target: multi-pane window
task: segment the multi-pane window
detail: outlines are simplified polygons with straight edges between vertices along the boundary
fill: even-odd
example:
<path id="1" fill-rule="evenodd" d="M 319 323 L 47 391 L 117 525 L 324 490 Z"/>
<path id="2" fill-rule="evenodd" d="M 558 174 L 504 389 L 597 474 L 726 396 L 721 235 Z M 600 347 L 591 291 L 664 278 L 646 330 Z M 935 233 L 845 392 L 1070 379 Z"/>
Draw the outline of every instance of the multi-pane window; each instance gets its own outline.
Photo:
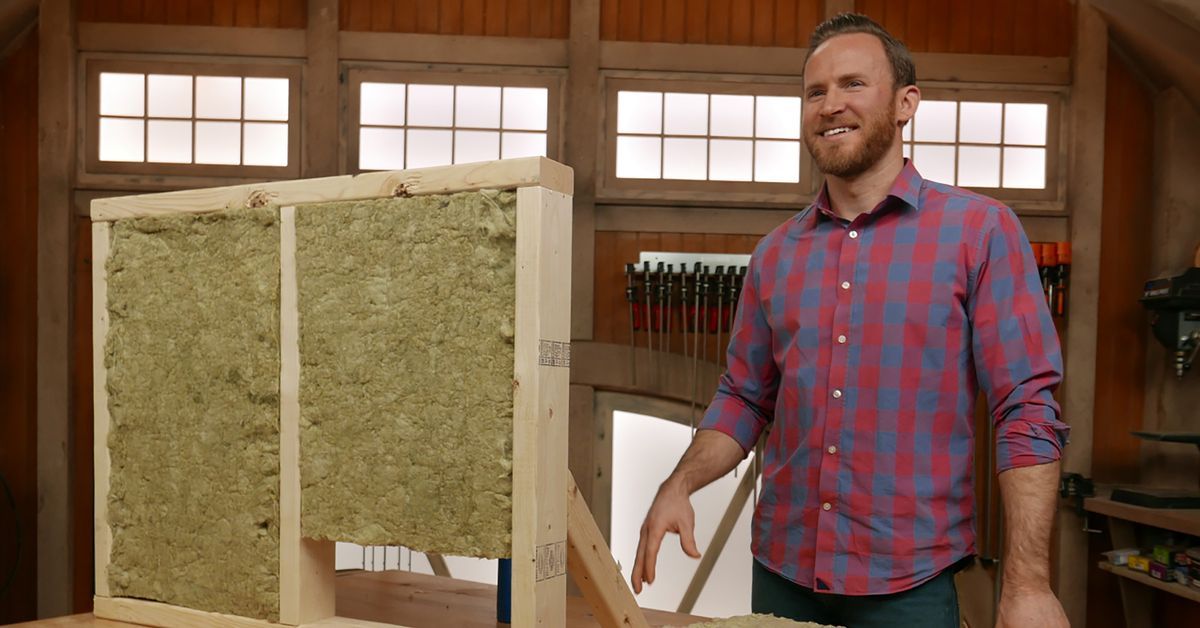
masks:
<path id="1" fill-rule="evenodd" d="M 155 73 L 99 72 L 98 161 L 103 162 L 130 162 L 154 164 L 178 164 L 285 167 L 289 165 L 289 124 L 291 120 L 291 87 L 289 78 Z"/>
<path id="2" fill-rule="evenodd" d="M 801 173 L 801 100 L 799 96 L 622 90 L 617 92 L 615 176 L 619 179 L 651 179 L 740 182 L 799 183 Z"/>
<path id="3" fill-rule="evenodd" d="M 1053 138 L 1051 131 L 1051 106 L 1045 102 L 991 102 L 983 100 L 931 100 L 921 100 L 916 116 L 902 131 L 904 156 L 911 157 L 924 178 L 964 187 L 1013 190 L 1045 190 L 1050 186 L 1048 162 Z"/>
<path id="4" fill-rule="evenodd" d="M 551 129 L 550 88 L 538 86 L 482 85 L 385 82 L 363 80 L 358 86 L 357 169 L 362 170 L 384 170 L 414 168 L 522 157 L 547 155 Z"/>

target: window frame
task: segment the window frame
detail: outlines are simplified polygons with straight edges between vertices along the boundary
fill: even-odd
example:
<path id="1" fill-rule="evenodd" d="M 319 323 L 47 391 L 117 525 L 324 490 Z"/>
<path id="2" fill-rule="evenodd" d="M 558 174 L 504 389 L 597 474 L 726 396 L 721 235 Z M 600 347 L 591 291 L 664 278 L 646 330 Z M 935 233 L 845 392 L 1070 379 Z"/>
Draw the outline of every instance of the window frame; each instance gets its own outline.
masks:
<path id="1" fill-rule="evenodd" d="M 102 182 L 114 177 L 124 181 L 130 176 L 141 177 L 149 176 L 170 179 L 190 178 L 236 180 L 295 179 L 301 175 L 303 67 L 299 61 L 288 59 L 240 61 L 223 58 L 211 60 L 200 57 L 172 56 L 168 58 L 131 57 L 122 55 L 93 55 L 82 58 L 84 98 L 80 99 L 82 125 L 79 129 L 81 145 L 79 171 L 81 180 L 95 178 Z M 288 166 L 274 166 L 179 163 L 101 161 L 99 157 L 100 95 L 100 74 L 109 72 L 164 75 L 204 76 L 229 76 L 243 78 L 288 78 Z M 143 98 L 148 100 L 148 85 L 143 92 Z M 144 121 L 150 119 L 148 109 L 143 116 Z M 240 118 L 236 121 L 244 125 L 248 120 Z M 189 119 L 194 125 L 196 117 Z"/>
<path id="2" fill-rule="evenodd" d="M 619 91 L 645 91 L 663 93 L 695 93 L 721 95 L 783 96 L 798 98 L 804 108 L 803 83 L 796 78 L 758 75 L 696 75 L 682 76 L 676 73 L 658 73 L 610 71 L 600 73 L 605 108 L 603 132 L 600 139 L 600 155 L 602 159 L 597 179 L 597 200 L 607 202 L 635 202 L 660 201 L 691 202 L 709 205 L 793 206 L 813 199 L 819 178 L 801 138 L 794 139 L 800 146 L 800 166 L 799 181 L 795 183 L 661 179 L 642 179 L 620 178 L 616 177 L 617 136 L 617 100 Z M 688 137 L 714 139 L 709 135 Z"/>
<path id="3" fill-rule="evenodd" d="M 1022 85 L 970 84 L 939 82 L 919 83 L 922 100 L 942 101 L 1003 103 L 1008 104 L 1034 103 L 1047 105 L 1045 189 L 967 187 L 963 188 L 982 194 L 1029 213 L 1066 214 L 1067 162 L 1067 127 L 1065 118 L 1068 112 L 1067 102 L 1069 91 L 1065 88 Z M 962 143 L 957 140 L 960 129 L 960 118 L 956 119 L 955 142 L 936 143 L 922 142 L 922 144 L 949 146 L 987 146 L 1002 149 L 1006 146 L 1022 146 L 1003 144 L 1003 115 L 1001 121 L 1001 142 L 996 144 Z"/>
<path id="4" fill-rule="evenodd" d="M 557 160 L 562 152 L 562 96 L 566 77 L 565 70 L 553 68 L 480 67 L 474 66 L 437 66 L 422 64 L 343 63 L 345 113 L 342 125 L 344 152 L 341 156 L 342 171 L 352 174 L 379 171 L 362 169 L 359 165 L 359 144 L 361 124 L 361 85 L 366 82 L 463 86 L 506 87 L 531 87 L 547 89 L 547 158 Z M 407 124 L 393 128 L 409 129 Z M 446 130 L 453 130 L 459 127 L 450 126 Z"/>

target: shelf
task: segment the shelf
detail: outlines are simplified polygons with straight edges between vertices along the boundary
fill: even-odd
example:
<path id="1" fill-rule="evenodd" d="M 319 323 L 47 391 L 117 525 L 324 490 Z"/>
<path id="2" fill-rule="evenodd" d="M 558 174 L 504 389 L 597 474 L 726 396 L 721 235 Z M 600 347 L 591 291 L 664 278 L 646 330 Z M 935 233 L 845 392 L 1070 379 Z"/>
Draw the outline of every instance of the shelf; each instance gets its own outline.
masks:
<path id="1" fill-rule="evenodd" d="M 1121 577 L 1188 599 L 1194 602 L 1200 603 L 1200 588 L 1185 585 L 1174 582 L 1161 581 L 1141 572 L 1122 566 L 1115 566 L 1110 563 L 1102 561 L 1098 565 L 1100 569 Z"/>
<path id="2" fill-rule="evenodd" d="M 1116 502 L 1104 497 L 1095 497 L 1085 499 L 1084 507 L 1087 511 L 1189 535 L 1200 536 L 1200 509 L 1157 509 Z"/>

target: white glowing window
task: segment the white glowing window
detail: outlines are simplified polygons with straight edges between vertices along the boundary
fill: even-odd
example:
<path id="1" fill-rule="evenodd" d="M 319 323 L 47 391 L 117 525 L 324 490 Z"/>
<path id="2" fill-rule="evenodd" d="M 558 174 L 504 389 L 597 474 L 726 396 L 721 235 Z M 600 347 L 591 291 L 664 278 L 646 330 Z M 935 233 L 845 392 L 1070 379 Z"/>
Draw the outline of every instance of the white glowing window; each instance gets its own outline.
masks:
<path id="1" fill-rule="evenodd" d="M 98 154 L 100 162 L 131 162 L 177 164 L 287 167 L 289 159 L 289 128 L 292 85 L 289 78 L 193 75 L 187 74 L 137 74 L 100 72 L 99 77 L 100 96 Z"/>
<path id="2" fill-rule="evenodd" d="M 359 91 L 358 165 L 359 170 L 382 170 L 429 167 L 522 157 L 546 156 L 549 137 L 549 89 L 540 87 L 528 87 L 362 82 Z"/>
<path id="3" fill-rule="evenodd" d="M 623 178 L 712 181 L 751 181 L 769 183 L 796 183 L 800 182 L 801 128 L 801 98 L 792 96 L 626 91 L 617 91 L 616 178 Z"/>
<path id="4" fill-rule="evenodd" d="M 1047 103 L 1015 103 L 975 101 L 926 100 L 920 103 L 915 119 L 905 127 L 902 137 L 904 157 L 911 158 L 921 175 L 928 179 L 958 186 L 989 189 L 1019 189 L 1044 190 L 1047 186 L 1047 160 L 1050 107 Z"/>

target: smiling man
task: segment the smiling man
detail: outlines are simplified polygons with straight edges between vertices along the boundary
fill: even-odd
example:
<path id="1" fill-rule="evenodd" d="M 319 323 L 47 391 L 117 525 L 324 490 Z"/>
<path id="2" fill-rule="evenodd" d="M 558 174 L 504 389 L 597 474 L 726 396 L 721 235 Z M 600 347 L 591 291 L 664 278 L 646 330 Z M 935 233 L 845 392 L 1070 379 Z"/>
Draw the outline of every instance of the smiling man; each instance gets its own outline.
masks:
<path id="1" fill-rule="evenodd" d="M 996 429 L 997 474 L 1005 509 L 1005 553 L 998 627 L 1066 627 L 1066 618 L 1049 585 L 1049 549 L 1061 455 L 1067 433 L 1052 394 L 1062 378 L 1060 349 L 1027 240 L 1014 213 L 996 201 L 965 190 L 923 179 L 901 152 L 901 129 L 914 117 L 920 101 L 913 62 L 905 46 L 865 16 L 844 14 L 826 21 L 813 33 L 804 75 L 803 138 L 826 183 L 813 204 L 765 237 L 753 253 L 727 355 L 728 367 L 692 445 L 660 489 L 645 519 L 631 581 L 636 592 L 654 580 L 657 554 L 666 531 L 678 534 L 685 553 L 698 557 L 690 495 L 737 466 L 766 431 L 761 498 L 753 513 L 753 611 L 853 628 L 887 626 L 957 627 L 959 620 L 953 573 L 975 550 L 973 470 L 973 410 L 979 390 L 985 392 Z"/>

